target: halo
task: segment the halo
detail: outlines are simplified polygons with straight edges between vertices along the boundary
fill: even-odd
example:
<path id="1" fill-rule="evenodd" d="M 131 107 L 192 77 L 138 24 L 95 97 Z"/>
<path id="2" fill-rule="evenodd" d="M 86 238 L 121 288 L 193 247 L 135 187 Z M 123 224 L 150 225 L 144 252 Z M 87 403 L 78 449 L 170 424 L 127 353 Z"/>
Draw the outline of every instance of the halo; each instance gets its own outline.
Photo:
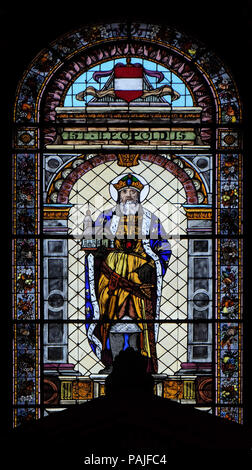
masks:
<path id="1" fill-rule="evenodd" d="M 110 194 L 113 200 L 117 202 L 118 198 L 118 192 L 114 186 L 119 180 L 128 175 L 128 173 L 124 173 L 126 174 L 121 174 L 119 175 L 110 182 L 110 184 L 109 188 Z M 130 173 L 134 176 L 144 185 L 144 187 L 140 192 L 140 202 L 141 202 L 146 198 L 148 194 L 150 189 L 149 185 L 143 177 L 137 174 L 133 173 Z"/>

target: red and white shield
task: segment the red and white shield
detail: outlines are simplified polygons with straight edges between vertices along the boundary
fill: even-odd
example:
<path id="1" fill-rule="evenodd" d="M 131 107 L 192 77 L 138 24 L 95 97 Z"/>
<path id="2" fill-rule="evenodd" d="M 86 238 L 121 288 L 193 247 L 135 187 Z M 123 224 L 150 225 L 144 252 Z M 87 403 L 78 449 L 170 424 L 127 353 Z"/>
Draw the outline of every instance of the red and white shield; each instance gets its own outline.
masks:
<path id="1" fill-rule="evenodd" d="M 143 66 L 125 65 L 119 64 L 114 69 L 114 88 L 116 97 L 124 100 L 130 102 L 140 97 L 143 93 Z"/>

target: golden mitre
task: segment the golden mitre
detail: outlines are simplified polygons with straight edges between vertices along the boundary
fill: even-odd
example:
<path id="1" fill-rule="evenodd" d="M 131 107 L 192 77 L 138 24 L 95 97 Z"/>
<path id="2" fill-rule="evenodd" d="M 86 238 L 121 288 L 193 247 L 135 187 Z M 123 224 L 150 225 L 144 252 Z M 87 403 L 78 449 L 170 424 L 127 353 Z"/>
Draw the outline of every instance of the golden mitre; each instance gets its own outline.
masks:
<path id="1" fill-rule="evenodd" d="M 139 192 L 143 189 L 144 185 L 137 179 L 135 175 L 129 173 L 129 174 L 126 175 L 116 183 L 113 185 L 117 191 L 120 191 L 121 189 L 128 188 L 133 188 L 139 191 Z"/>

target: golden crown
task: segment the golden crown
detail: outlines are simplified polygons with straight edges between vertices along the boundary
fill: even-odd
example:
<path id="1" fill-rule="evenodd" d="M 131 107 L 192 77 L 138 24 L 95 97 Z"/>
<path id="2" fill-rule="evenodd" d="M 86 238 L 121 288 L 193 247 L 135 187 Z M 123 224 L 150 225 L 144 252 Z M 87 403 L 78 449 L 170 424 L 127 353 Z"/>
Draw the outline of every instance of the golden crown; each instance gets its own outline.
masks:
<path id="1" fill-rule="evenodd" d="M 137 190 L 140 191 L 142 190 L 144 186 L 134 175 L 130 174 L 129 174 L 125 176 L 120 180 L 116 183 L 115 182 L 114 186 L 117 191 L 119 191 L 124 188 L 127 188 L 132 187 Z"/>

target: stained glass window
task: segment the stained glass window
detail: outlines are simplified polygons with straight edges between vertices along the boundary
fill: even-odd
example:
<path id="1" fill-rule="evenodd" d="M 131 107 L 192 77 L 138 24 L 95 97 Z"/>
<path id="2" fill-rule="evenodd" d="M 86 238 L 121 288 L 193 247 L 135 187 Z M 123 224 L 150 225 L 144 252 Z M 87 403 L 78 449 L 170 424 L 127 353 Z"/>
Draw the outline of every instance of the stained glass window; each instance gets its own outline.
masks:
<path id="1" fill-rule="evenodd" d="M 56 40 L 35 57 L 18 85 L 14 110 L 12 251 L 13 255 L 12 287 L 13 309 L 13 426 L 103 395 L 105 379 L 119 350 L 132 346 L 148 358 L 148 370 L 153 373 L 156 394 L 238 422 L 243 423 L 242 353 L 243 349 L 242 172 L 242 136 L 239 125 L 242 121 L 240 98 L 232 76 L 220 59 L 200 43 L 195 43 L 183 33 L 172 28 L 148 24 L 114 24 L 83 27 Z"/>

